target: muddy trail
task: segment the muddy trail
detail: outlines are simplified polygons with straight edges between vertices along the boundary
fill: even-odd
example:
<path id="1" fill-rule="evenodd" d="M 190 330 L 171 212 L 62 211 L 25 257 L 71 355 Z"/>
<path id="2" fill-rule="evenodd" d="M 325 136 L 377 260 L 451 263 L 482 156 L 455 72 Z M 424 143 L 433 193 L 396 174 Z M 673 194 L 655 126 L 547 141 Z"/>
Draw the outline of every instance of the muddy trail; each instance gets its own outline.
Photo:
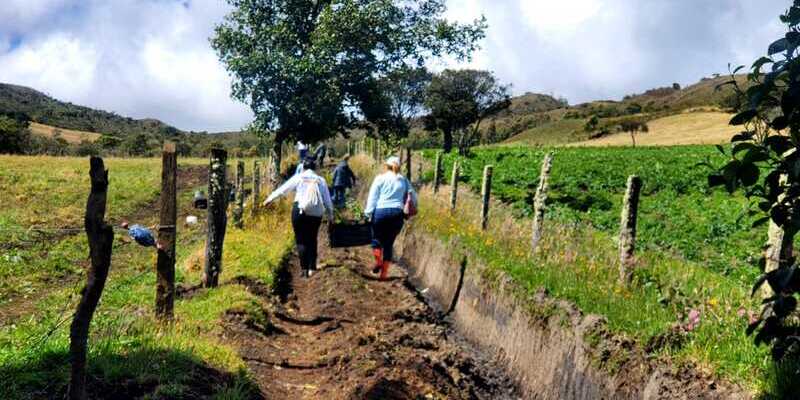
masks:
<path id="1" fill-rule="evenodd" d="M 322 269 L 309 278 L 302 278 L 294 255 L 279 279 L 274 293 L 258 283 L 241 277 L 237 280 L 263 299 L 265 305 L 258 316 L 231 309 L 225 317 L 225 334 L 228 340 L 236 343 L 254 376 L 265 399 L 515 399 L 520 397 L 516 388 L 497 363 L 483 358 L 480 353 L 459 338 L 407 280 L 405 269 L 392 266 L 390 281 L 380 282 L 371 273 L 369 248 L 329 249 L 326 243 L 320 243 Z"/>

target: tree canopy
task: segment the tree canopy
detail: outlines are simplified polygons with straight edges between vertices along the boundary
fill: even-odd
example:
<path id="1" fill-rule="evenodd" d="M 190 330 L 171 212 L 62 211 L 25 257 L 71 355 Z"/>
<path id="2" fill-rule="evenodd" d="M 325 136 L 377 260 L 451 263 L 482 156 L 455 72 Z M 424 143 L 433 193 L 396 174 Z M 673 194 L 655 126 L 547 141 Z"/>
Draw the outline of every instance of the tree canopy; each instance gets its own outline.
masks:
<path id="1" fill-rule="evenodd" d="M 400 70 L 422 65 L 427 59 L 447 54 L 460 59 L 467 59 L 485 33 L 485 18 L 466 25 L 447 22 L 442 16 L 445 10 L 444 0 L 227 0 L 233 9 L 216 29 L 211 41 L 213 47 L 233 78 L 232 96 L 250 106 L 255 115 L 259 131 L 274 133 L 276 146 L 288 138 L 311 142 L 326 139 L 364 119 L 379 124 L 387 122 L 390 104 L 382 94 L 380 80 Z"/>
<path id="2" fill-rule="evenodd" d="M 426 129 L 431 130 L 440 129 L 444 136 L 443 145 L 444 151 L 448 152 L 452 149 L 454 133 L 460 133 L 459 147 L 462 151 L 471 144 L 478 135 L 480 124 L 482 120 L 510 106 L 509 86 L 500 84 L 491 71 L 465 69 L 463 70 L 446 70 L 434 76 L 427 93 L 425 105 L 430 112 L 425 118 Z"/>

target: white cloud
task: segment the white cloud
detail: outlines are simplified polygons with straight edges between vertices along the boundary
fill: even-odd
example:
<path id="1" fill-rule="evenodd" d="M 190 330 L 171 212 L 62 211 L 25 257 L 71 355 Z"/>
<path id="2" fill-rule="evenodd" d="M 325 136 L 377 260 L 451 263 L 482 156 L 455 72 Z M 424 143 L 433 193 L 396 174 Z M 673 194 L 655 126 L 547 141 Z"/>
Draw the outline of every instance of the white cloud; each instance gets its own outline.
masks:
<path id="1" fill-rule="evenodd" d="M 677 82 L 687 84 L 716 72 L 725 72 L 728 63 L 749 63 L 763 53 L 767 45 L 783 31 L 776 17 L 788 6 L 787 0 L 681 0 L 659 1 L 625 0 L 449 0 L 447 18 L 466 23 L 485 15 L 490 23 L 486 38 L 470 63 L 459 63 L 451 59 L 432 63 L 433 68 L 468 67 L 493 70 L 504 83 L 513 83 L 515 93 L 531 91 L 565 95 L 572 103 L 600 98 L 619 98 L 623 95 Z M 229 7 L 222 0 L 0 0 L 0 80 L 31 86 L 63 100 L 109 110 L 136 118 L 155 117 L 183 129 L 218 131 L 239 129 L 253 118 L 247 107 L 230 99 L 230 79 L 207 42 L 215 24 L 221 21 Z"/>

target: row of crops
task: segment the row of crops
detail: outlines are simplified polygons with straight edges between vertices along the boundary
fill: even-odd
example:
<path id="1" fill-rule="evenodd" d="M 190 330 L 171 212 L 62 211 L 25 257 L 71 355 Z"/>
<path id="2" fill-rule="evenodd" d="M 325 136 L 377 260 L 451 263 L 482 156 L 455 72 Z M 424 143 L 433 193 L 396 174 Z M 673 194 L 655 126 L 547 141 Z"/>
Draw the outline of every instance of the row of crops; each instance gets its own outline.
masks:
<path id="1" fill-rule="evenodd" d="M 476 190 L 480 189 L 483 165 L 494 165 L 493 196 L 514 206 L 523 216 L 531 213 L 541 160 L 546 152 L 553 151 L 555 156 L 551 175 L 547 217 L 565 223 L 586 224 L 611 234 L 618 232 L 622 197 L 627 177 L 633 173 L 645 181 L 640 205 L 638 242 L 640 246 L 648 246 L 671 252 L 688 260 L 704 264 L 710 268 L 749 282 L 758 272 L 754 266 L 761 254 L 767 231 L 764 226 L 752 228 L 754 219 L 747 214 L 749 202 L 740 193 L 732 196 L 723 190 L 709 188 L 707 182 L 708 168 L 697 164 L 707 160 L 716 165 L 721 165 L 725 158 L 712 146 L 677 146 L 673 147 L 612 148 L 491 148 L 475 150 L 470 156 L 445 155 L 443 159 L 444 176 L 449 178 L 454 160 L 460 159 L 461 180 Z M 425 157 L 432 158 L 435 154 L 430 150 Z"/>

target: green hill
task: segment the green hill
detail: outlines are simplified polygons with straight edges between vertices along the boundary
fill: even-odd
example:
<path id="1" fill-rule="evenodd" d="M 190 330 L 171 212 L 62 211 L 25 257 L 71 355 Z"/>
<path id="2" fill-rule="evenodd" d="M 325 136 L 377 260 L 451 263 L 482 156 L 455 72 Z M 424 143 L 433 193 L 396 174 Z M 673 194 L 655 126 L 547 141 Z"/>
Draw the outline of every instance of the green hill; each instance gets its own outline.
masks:
<path id="1" fill-rule="evenodd" d="M 0 114 L 12 114 L 21 113 L 26 115 L 34 122 L 64 129 L 114 135 L 122 138 L 135 134 L 144 133 L 150 136 L 175 136 L 182 132 L 176 128 L 155 119 L 135 119 L 121 116 L 114 113 L 91 108 L 57 100 L 36 90 L 22 86 L 0 83 Z"/>

